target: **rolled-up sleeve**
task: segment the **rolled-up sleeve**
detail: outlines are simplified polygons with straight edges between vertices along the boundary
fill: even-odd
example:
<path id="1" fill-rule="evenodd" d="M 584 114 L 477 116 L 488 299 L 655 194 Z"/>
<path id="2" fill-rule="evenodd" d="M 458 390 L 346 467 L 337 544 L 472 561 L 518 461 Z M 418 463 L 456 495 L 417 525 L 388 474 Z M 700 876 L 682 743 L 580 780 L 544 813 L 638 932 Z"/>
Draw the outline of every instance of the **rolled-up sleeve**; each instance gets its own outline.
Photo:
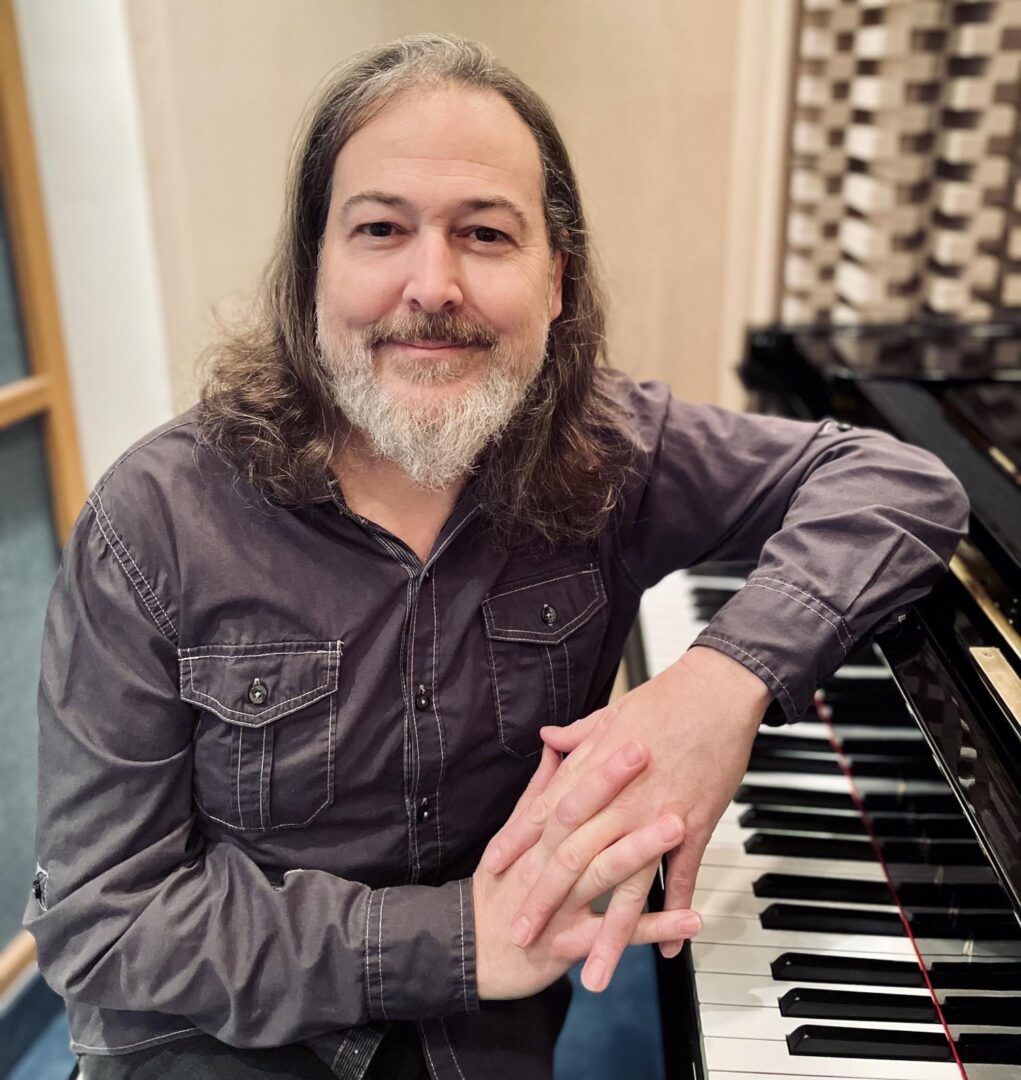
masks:
<path id="1" fill-rule="evenodd" d="M 875 430 L 850 428 L 827 420 L 815 424 L 675 402 L 661 383 L 635 387 L 630 399 L 641 450 L 638 487 L 625 517 L 621 547 L 623 563 L 639 588 L 649 587 L 668 572 L 710 559 L 756 561 L 746 585 L 718 612 L 694 643 L 722 651 L 755 672 L 769 687 L 788 719 L 795 719 L 809 706 L 814 689 L 841 663 L 853 644 L 924 594 L 943 573 L 968 521 L 968 502 L 960 483 L 936 457 Z"/>
<path id="2" fill-rule="evenodd" d="M 242 1046 L 278 1045 L 376 1019 L 424 1019 L 476 1009 L 471 882 L 375 889 L 316 870 L 294 870 L 274 884 L 247 854 L 229 842 L 206 843 L 195 826 L 192 781 L 194 712 L 179 696 L 172 570 L 146 563 L 94 499 L 75 525 L 50 600 L 44 636 L 40 696 L 38 872 L 25 923 L 37 941 L 40 968 L 47 982 L 64 997 L 102 1008 L 161 1012 L 181 1016 L 227 1043 Z"/>

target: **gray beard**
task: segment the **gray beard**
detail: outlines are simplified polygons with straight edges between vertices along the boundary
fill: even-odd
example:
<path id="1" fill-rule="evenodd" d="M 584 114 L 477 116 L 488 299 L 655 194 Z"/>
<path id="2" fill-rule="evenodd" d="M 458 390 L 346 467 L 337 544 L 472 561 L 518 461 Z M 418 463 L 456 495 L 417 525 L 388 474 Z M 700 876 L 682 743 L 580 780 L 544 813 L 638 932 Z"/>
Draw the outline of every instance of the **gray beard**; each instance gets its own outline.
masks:
<path id="1" fill-rule="evenodd" d="M 539 369 L 544 354 L 547 326 L 529 364 L 521 355 L 512 356 L 498 343 L 489 353 L 483 378 L 458 395 L 427 404 L 413 404 L 391 394 L 380 382 L 374 369 L 372 349 L 364 336 L 353 336 L 344 344 L 332 343 L 320 316 L 317 327 L 320 352 L 335 402 L 349 422 L 365 437 L 376 455 L 399 466 L 415 484 L 434 490 L 442 490 L 471 472 L 483 450 L 500 436 L 519 409 Z M 414 365 L 401 372 L 402 377 L 422 385 L 437 385 L 461 375 L 462 364 L 448 360 Z"/>

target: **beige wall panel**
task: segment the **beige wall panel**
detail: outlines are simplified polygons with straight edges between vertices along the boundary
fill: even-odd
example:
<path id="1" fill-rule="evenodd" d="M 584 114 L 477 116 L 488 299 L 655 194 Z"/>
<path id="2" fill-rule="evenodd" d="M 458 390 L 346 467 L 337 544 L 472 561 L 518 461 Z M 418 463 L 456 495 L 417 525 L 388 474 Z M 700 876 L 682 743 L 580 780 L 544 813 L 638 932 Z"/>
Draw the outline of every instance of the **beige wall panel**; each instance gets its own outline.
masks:
<path id="1" fill-rule="evenodd" d="M 194 399 L 194 358 L 214 337 L 214 311 L 229 315 L 252 293 L 272 245 L 282 205 L 286 159 L 301 110 L 316 84 L 335 63 L 354 50 L 415 30 L 449 30 L 482 40 L 550 102 L 574 156 L 611 297 L 611 354 L 616 365 L 642 377 L 666 377 L 689 400 L 716 400 L 720 394 L 726 222 L 732 190 L 727 180 L 733 149 L 740 0 L 572 0 L 489 3 L 425 0 L 368 3 L 349 0 L 127 0 L 147 153 L 176 405 L 182 408 Z"/>

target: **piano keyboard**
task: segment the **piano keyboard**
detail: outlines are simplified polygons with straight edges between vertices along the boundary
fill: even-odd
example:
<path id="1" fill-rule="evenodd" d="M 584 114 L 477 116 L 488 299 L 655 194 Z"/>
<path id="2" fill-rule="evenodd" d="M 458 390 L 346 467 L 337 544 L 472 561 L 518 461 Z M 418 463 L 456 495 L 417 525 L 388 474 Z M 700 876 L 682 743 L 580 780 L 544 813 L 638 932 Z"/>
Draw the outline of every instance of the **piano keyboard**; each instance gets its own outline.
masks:
<path id="1" fill-rule="evenodd" d="M 872 1080 L 1015 1080 L 1021 1076 L 1021 925 L 882 663 L 868 651 L 858 650 L 819 695 L 818 720 L 761 731 L 744 783 L 715 831 L 704 858 L 693 905 L 703 916 L 703 929 L 680 959 L 662 966 L 675 979 L 691 978 L 702 1058 L 669 1073 L 712 1080 L 775 1080 L 782 1077 L 868 1078 Z M 649 677 L 673 663 L 743 579 L 715 571 L 671 575 L 644 596 L 639 620 Z"/>

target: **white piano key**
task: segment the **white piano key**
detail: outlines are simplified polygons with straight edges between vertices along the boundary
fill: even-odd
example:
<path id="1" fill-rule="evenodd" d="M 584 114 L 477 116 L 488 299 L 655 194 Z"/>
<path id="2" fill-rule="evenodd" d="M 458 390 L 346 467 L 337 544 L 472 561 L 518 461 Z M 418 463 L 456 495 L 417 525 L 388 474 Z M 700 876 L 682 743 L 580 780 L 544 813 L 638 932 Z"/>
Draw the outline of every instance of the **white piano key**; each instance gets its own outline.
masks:
<path id="1" fill-rule="evenodd" d="M 903 958 L 915 958 L 915 945 L 926 958 L 998 957 L 1013 957 L 1021 959 L 1021 942 L 993 941 L 968 941 L 917 937 L 914 944 L 906 936 L 902 938 L 879 935 L 833 934 L 804 931 L 766 930 L 752 920 L 735 917 L 710 915 L 703 917 L 701 929 L 697 937 L 700 942 L 723 944 L 743 944 L 813 953 L 843 952 L 848 949 L 865 953 L 891 953 Z"/>
<path id="2" fill-rule="evenodd" d="M 828 1077 L 841 1076 L 859 1080 L 961 1080 L 960 1072 L 954 1063 L 895 1061 L 875 1059 L 834 1058 L 790 1055 L 785 1041 L 708 1037 L 703 1044 L 705 1060 L 711 1076 L 719 1069 L 746 1076 L 749 1069 L 759 1074 L 772 1075 L 771 1080 L 781 1077 Z"/>
<path id="3" fill-rule="evenodd" d="M 726 866 L 722 867 L 704 865 L 699 873 L 697 884 L 699 891 L 720 891 L 752 895 L 755 882 L 762 875 L 762 871 L 745 867 Z M 880 868 L 873 864 L 863 864 L 860 873 L 857 867 L 851 874 L 835 872 L 826 863 L 806 874 L 796 874 L 816 880 L 822 879 L 846 882 L 880 882 L 885 880 Z"/>
<path id="4" fill-rule="evenodd" d="M 887 905 L 865 904 L 851 902 L 819 901 L 759 897 L 750 892 L 746 893 L 729 892 L 697 887 L 693 895 L 692 908 L 704 916 L 724 916 L 757 920 L 763 911 L 774 903 L 791 903 L 807 907 L 818 907 L 828 910 L 836 908 L 872 912 L 896 913 L 898 909 L 892 901 Z"/>
<path id="5" fill-rule="evenodd" d="M 778 1001 L 787 992 L 810 985 L 812 989 L 833 989 L 845 992 L 915 996 L 930 999 L 930 993 L 926 987 L 899 987 L 877 986 L 870 984 L 823 983 L 768 980 L 747 975 L 734 975 L 699 970 L 696 974 L 696 990 L 700 1005 L 710 1004 L 740 1006 L 753 1006 L 778 1008 Z"/>
<path id="6" fill-rule="evenodd" d="M 766 980 L 772 980 L 770 963 L 787 952 L 810 953 L 814 951 L 807 948 L 769 947 L 731 943 L 713 943 L 694 938 L 691 945 L 692 964 L 698 978 L 702 972 L 749 976 Z M 841 956 L 850 959 L 879 959 L 903 961 L 905 956 L 891 953 L 866 953 L 853 948 L 839 950 Z"/>
<path id="7" fill-rule="evenodd" d="M 699 1013 L 703 1036 L 724 1038 L 782 1040 L 801 1025 L 844 1027 L 852 1026 L 858 1030 L 873 1030 L 880 1032 L 895 1030 L 926 1033 L 934 1033 L 942 1030 L 937 1020 L 927 1024 L 893 1021 L 830 1020 L 822 1018 L 785 1017 L 774 1007 L 708 1004 L 700 1000 Z"/>
<path id="8" fill-rule="evenodd" d="M 810 875 L 824 870 L 831 875 L 843 875 L 868 880 L 886 880 L 883 870 L 877 863 L 820 859 L 804 859 L 781 856 L 747 854 L 742 843 L 721 839 L 712 841 L 707 847 L 702 862 L 703 866 L 730 867 L 754 869 L 761 873 L 772 872 Z M 938 866 L 923 864 L 891 864 L 894 880 L 904 882 L 955 883 L 989 883 L 997 880 L 991 866 Z"/>
<path id="9" fill-rule="evenodd" d="M 768 1073 L 755 1071 L 739 1072 L 712 1070 L 707 1075 L 707 1080 L 782 1080 L 786 1074 Z M 859 1080 L 845 1073 L 839 1076 L 835 1076 L 827 1073 L 826 1080 Z M 969 1071 L 970 1076 L 975 1076 L 975 1074 Z M 956 1079 L 959 1080 L 959 1073 Z"/>

